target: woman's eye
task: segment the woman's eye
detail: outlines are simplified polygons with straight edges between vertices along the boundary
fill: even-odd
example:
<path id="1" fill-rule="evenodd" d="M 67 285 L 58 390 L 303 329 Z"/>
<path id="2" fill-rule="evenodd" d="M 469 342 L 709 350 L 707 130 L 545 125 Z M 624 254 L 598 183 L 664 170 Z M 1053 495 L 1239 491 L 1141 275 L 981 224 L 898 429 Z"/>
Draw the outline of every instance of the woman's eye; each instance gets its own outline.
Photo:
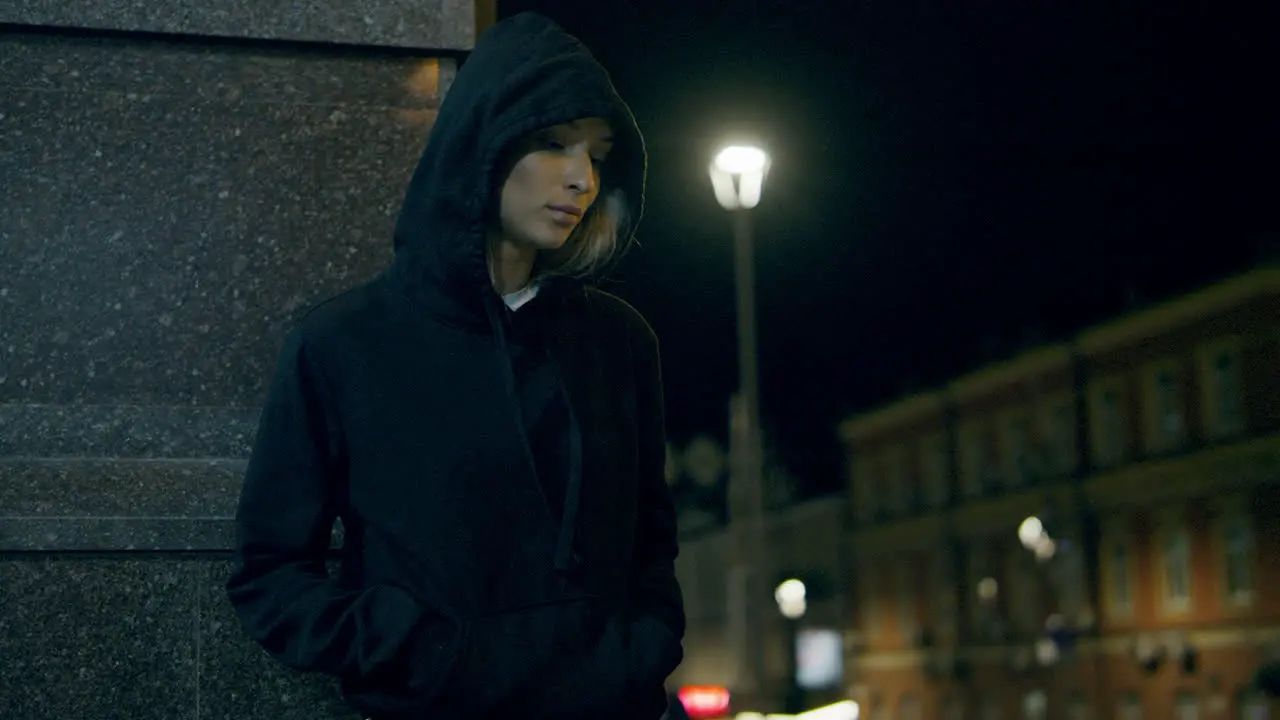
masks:
<path id="1" fill-rule="evenodd" d="M 541 147 L 546 149 L 561 150 L 565 149 L 565 144 L 550 136 L 541 136 L 538 140 Z"/>

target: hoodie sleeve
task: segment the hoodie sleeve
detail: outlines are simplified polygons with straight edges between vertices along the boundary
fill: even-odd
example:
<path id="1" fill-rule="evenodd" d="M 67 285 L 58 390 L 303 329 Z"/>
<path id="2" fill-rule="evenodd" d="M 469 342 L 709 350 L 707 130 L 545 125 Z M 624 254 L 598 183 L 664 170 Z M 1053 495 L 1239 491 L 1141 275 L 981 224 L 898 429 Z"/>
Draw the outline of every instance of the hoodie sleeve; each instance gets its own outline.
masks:
<path id="1" fill-rule="evenodd" d="M 658 342 L 651 329 L 645 323 L 633 347 L 637 377 L 637 414 L 639 438 L 639 487 L 637 533 L 634 546 L 631 588 L 633 665 L 649 680 L 663 681 L 684 657 L 681 643 L 685 630 L 685 618 L 681 593 L 675 574 L 674 562 L 678 552 L 675 508 L 665 479 L 666 449 L 663 390 Z"/>
<path id="2" fill-rule="evenodd" d="M 288 337 L 279 360 L 260 422 L 237 510 L 233 572 L 227 584 L 228 595 L 247 634 L 281 662 L 298 669 L 323 672 L 363 686 L 405 687 L 412 679 L 439 687 L 447 673 L 460 638 L 457 627 L 442 616 L 424 611 L 406 591 L 386 584 L 361 590 L 344 587 L 326 573 L 325 559 L 342 492 L 346 464 L 337 412 L 322 379 L 304 344 L 300 330 Z"/>

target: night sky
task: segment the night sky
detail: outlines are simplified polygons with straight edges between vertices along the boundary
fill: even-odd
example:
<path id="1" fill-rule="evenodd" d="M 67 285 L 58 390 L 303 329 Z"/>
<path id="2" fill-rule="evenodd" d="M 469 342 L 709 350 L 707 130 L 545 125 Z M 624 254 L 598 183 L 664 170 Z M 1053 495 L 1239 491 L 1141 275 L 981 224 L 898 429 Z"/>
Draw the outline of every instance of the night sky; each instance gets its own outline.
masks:
<path id="1" fill-rule="evenodd" d="M 731 223 L 713 198 L 705 168 L 718 141 L 737 129 L 758 133 L 773 154 L 773 166 L 756 216 L 763 417 L 787 464 L 812 493 L 838 489 L 842 478 L 835 426 L 840 419 L 1081 328 L 1249 267 L 1277 236 L 1276 214 L 1278 18 L 1261 3 L 1125 3 L 976 0 L 955 3 L 907 1 L 499 0 L 502 16 L 533 8 L 557 20 L 592 48 L 634 110 L 651 148 L 648 205 L 638 248 L 629 255 L 612 287 L 646 314 L 663 343 L 671 440 L 680 445 L 696 434 L 726 435 L 727 401 L 736 384 Z"/>

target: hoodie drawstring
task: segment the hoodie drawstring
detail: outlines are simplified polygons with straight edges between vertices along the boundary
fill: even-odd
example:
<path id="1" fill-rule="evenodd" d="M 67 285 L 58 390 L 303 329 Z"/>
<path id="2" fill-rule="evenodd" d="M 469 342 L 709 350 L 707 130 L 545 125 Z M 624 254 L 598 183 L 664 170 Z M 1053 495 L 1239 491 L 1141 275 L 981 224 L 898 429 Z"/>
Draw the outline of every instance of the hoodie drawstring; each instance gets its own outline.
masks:
<path id="1" fill-rule="evenodd" d="M 568 392 L 558 370 L 555 377 L 568 414 L 569 436 L 568 479 L 553 565 L 557 571 L 566 572 L 573 570 L 576 564 L 573 548 L 581 495 L 582 435 Z M 547 496 L 541 485 L 531 443 L 525 427 L 507 335 L 505 314 L 507 310 L 500 297 L 494 294 L 485 304 L 486 312 L 493 334 L 511 410 L 525 453 L 526 460 L 545 503 Z M 555 365 L 554 359 L 548 350 L 548 361 Z"/>

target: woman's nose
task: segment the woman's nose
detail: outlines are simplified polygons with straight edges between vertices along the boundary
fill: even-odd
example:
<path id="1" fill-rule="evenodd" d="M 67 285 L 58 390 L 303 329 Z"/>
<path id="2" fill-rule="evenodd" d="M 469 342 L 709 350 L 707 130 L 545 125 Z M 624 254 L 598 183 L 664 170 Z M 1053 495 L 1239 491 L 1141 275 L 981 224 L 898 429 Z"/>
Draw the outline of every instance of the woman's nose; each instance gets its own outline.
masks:
<path id="1" fill-rule="evenodd" d="M 596 180 L 594 164 L 588 152 L 572 153 L 568 160 L 566 170 L 566 176 L 569 186 L 577 192 L 585 194 L 594 190 Z"/>

